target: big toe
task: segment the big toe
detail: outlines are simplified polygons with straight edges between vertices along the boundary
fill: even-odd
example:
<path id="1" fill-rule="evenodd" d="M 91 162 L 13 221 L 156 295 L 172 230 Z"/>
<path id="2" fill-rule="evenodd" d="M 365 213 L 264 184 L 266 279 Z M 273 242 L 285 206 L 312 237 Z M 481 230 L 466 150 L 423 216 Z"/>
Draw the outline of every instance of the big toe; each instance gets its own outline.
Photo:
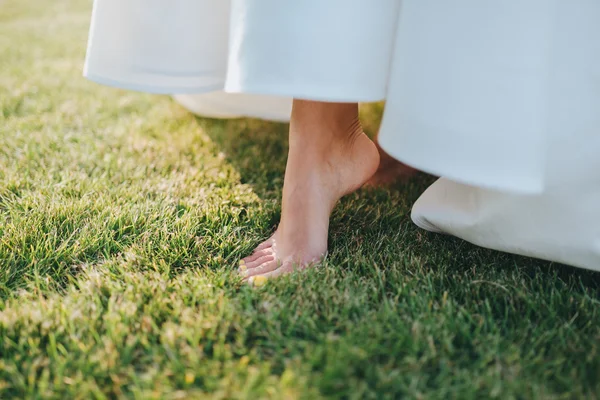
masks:
<path id="1" fill-rule="evenodd" d="M 266 271 L 263 273 L 249 277 L 248 282 L 251 286 L 256 287 L 260 287 L 265 285 L 268 281 L 286 274 L 292 273 L 297 268 L 291 263 L 285 263 L 277 268 L 271 271 Z"/>
<path id="2" fill-rule="evenodd" d="M 254 260 L 247 263 L 243 262 L 244 263 L 240 263 L 240 270 L 248 269 L 249 270 L 256 268 L 263 264 L 270 262 L 276 259 L 276 258 L 275 254 L 271 253 L 267 253 L 267 254 L 261 256 Z"/>
<path id="3" fill-rule="evenodd" d="M 252 279 L 253 277 L 270 273 L 278 269 L 280 265 L 279 261 L 276 259 L 264 263 L 254 268 L 245 270 L 241 272 L 241 276 L 246 280 Z"/>
<path id="4" fill-rule="evenodd" d="M 257 251 L 241 260 L 240 263 L 243 263 L 247 265 L 254 262 L 262 257 L 270 255 L 271 255 L 275 252 L 270 248 L 265 248 L 265 249 L 258 251 Z"/>

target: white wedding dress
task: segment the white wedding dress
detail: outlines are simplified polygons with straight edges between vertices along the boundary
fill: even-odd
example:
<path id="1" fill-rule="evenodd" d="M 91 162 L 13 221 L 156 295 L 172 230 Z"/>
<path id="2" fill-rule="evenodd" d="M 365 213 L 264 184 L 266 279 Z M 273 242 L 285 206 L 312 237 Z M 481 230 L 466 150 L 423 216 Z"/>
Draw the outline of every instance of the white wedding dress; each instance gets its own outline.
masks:
<path id="1" fill-rule="evenodd" d="M 600 0 L 529 0 L 525 2 L 492 0 L 297 0 L 95 0 L 85 70 L 86 77 L 103 84 L 157 93 L 174 94 L 179 102 L 197 114 L 218 117 L 250 116 L 276 120 L 288 119 L 292 98 L 349 102 L 387 101 L 379 138 L 382 148 L 402 162 L 443 177 L 431 186 L 414 205 L 413 220 L 424 229 L 455 235 L 482 246 L 600 270 Z"/>

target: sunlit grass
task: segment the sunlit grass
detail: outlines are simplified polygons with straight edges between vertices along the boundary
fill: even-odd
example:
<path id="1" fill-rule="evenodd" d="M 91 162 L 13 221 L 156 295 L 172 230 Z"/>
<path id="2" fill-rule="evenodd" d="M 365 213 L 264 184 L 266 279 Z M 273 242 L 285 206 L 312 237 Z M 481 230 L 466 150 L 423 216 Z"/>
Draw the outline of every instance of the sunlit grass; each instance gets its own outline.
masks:
<path id="1" fill-rule="evenodd" d="M 432 179 L 424 176 L 389 190 L 362 191 L 343 199 L 332 218 L 329 257 L 318 270 L 285 278 L 257 291 L 243 286 L 231 276 L 238 259 L 273 231 L 279 215 L 278 201 L 286 157 L 286 125 L 250 120 L 221 121 L 196 118 L 168 98 L 121 91 L 92 84 L 81 77 L 91 2 L 80 0 L 4 0 L 0 10 L 0 398 L 305 398 L 506 398 L 598 397 L 600 371 L 600 280 L 598 274 L 480 249 L 454 239 L 422 232 L 409 221 L 410 205 Z M 364 121 L 371 133 L 376 129 L 381 106 L 364 108 Z"/>

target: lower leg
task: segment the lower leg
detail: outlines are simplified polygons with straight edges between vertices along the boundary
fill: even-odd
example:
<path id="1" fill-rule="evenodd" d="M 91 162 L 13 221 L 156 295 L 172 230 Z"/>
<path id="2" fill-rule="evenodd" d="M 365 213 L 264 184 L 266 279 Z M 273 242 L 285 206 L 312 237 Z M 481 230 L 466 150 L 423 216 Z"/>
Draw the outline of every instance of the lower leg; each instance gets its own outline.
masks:
<path id="1" fill-rule="evenodd" d="M 253 254 L 242 261 L 240 268 L 247 278 L 254 277 L 256 283 L 266 278 L 289 272 L 296 268 L 302 268 L 321 258 L 327 250 L 327 240 L 329 219 L 332 209 L 341 197 L 359 188 L 373 175 L 379 163 L 379 156 L 375 145 L 363 132 L 358 119 L 358 107 L 356 103 L 332 103 L 294 100 L 290 129 L 289 151 L 283 191 L 281 220 L 277 231 L 272 238 L 258 247 Z"/>

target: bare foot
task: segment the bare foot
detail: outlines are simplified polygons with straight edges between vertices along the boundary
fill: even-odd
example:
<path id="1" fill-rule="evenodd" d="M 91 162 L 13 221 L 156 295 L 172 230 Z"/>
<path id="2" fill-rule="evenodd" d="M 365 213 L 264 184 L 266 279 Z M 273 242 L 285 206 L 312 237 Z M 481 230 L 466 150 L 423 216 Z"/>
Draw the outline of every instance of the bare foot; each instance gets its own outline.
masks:
<path id="1" fill-rule="evenodd" d="M 377 146 L 380 156 L 380 163 L 376 172 L 365 185 L 374 186 L 387 186 L 399 181 L 407 179 L 415 174 L 417 170 L 402 163 L 392 157 L 388 154 L 377 144 Z"/>
<path id="2" fill-rule="evenodd" d="M 357 104 L 328 103 L 294 100 L 290 130 L 290 143 L 283 190 L 281 221 L 275 234 L 256 248 L 254 253 L 240 262 L 240 273 L 251 283 L 257 286 L 264 284 L 267 279 L 316 263 L 326 254 L 330 213 L 340 198 L 360 188 L 375 172 L 379 163 L 379 154 L 375 145 L 363 132 L 358 117 Z"/>

